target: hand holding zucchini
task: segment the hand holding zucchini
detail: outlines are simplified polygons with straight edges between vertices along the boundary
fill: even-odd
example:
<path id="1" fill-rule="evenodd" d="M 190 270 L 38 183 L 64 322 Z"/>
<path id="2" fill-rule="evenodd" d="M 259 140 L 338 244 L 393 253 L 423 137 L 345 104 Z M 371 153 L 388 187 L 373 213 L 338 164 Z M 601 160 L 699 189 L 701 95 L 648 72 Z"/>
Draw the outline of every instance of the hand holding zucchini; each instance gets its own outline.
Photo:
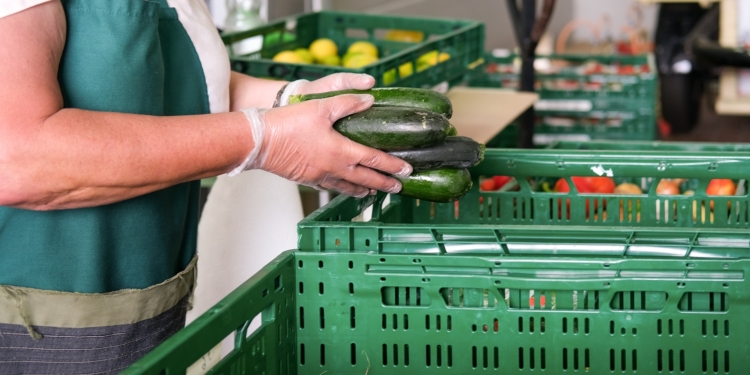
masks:
<path id="1" fill-rule="evenodd" d="M 448 120 L 452 113 L 451 102 L 443 95 L 431 90 L 407 88 L 378 88 L 369 90 L 347 90 L 305 95 L 297 95 L 290 97 L 290 104 L 325 98 L 343 94 L 371 94 L 375 99 L 373 106 L 367 110 L 344 117 L 334 123 L 334 129 L 348 138 L 360 144 L 385 151 L 411 164 L 415 171 L 408 177 L 397 177 L 402 183 L 401 195 L 436 202 L 450 202 L 458 200 L 468 192 L 473 184 L 467 168 L 478 164 L 484 157 L 484 146 L 469 138 L 457 136 L 456 129 Z"/>

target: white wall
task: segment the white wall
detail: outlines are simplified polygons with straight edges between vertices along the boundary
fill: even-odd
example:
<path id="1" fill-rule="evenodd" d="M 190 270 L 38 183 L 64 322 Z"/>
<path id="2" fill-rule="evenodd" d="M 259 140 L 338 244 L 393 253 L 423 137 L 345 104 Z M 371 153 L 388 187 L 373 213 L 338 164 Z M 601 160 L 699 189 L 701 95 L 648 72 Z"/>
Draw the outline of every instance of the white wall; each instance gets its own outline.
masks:
<path id="1" fill-rule="evenodd" d="M 625 26 L 635 27 L 638 19 L 633 9 L 640 9 L 641 13 L 640 23 L 642 28 L 646 30 L 650 39 L 653 40 L 657 17 L 658 9 L 658 5 L 650 4 L 643 4 L 636 0 L 557 0 L 557 6 L 565 6 L 562 4 L 568 4 L 572 9 L 572 19 L 583 19 L 603 24 L 602 20 L 606 16 L 609 20 L 609 27 L 603 29 L 602 32 L 617 40 L 627 38 L 626 34 L 621 31 L 622 27 Z M 587 29 L 583 29 L 572 35 L 571 39 L 587 41 L 592 37 Z"/>

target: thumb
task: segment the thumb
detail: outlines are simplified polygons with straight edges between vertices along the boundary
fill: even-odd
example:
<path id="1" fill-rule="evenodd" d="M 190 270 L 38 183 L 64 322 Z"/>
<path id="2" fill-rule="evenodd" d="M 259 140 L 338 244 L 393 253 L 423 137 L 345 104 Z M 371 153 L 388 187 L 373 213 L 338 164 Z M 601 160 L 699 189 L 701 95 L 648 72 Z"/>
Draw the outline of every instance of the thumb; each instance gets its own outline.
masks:
<path id="1" fill-rule="evenodd" d="M 319 103 L 320 115 L 327 118 L 332 122 L 349 115 L 366 110 L 372 106 L 374 99 L 372 95 L 360 94 L 350 94 L 346 95 L 340 95 L 325 99 L 321 99 Z"/>

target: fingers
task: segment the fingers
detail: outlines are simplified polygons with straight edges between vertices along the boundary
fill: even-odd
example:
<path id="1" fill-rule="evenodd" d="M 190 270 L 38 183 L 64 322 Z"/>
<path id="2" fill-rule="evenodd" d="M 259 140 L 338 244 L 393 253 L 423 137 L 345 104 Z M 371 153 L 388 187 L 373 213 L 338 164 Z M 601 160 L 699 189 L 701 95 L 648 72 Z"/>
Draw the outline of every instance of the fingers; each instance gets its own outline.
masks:
<path id="1" fill-rule="evenodd" d="M 321 186 L 331 189 L 335 190 L 341 193 L 359 198 L 365 197 L 370 193 L 370 189 L 360 186 L 359 186 L 347 181 L 338 179 L 331 179 L 321 184 Z"/>
<path id="2" fill-rule="evenodd" d="M 367 188 L 368 192 L 372 189 L 383 191 L 390 193 L 397 193 L 401 191 L 402 185 L 400 181 L 394 178 L 390 177 L 366 167 L 360 166 L 356 166 L 350 172 L 343 176 L 345 180 L 353 184 Z"/>
<path id="3" fill-rule="evenodd" d="M 390 155 L 386 153 L 354 142 L 353 151 L 359 160 L 359 164 L 366 167 L 384 172 L 395 176 L 404 177 L 411 175 L 413 169 L 411 165 L 401 159 Z"/>
<path id="4" fill-rule="evenodd" d="M 365 90 L 373 87 L 375 83 L 375 79 L 373 77 L 366 74 L 344 73 L 336 73 L 308 83 L 303 87 L 300 93 L 305 94 L 352 89 Z"/>
<path id="5" fill-rule="evenodd" d="M 323 117 L 328 118 L 332 123 L 339 119 L 354 113 L 360 112 L 371 107 L 374 101 L 373 95 L 356 95 L 350 94 L 348 95 L 341 95 L 329 98 L 317 100 L 319 107 L 319 114 Z"/>

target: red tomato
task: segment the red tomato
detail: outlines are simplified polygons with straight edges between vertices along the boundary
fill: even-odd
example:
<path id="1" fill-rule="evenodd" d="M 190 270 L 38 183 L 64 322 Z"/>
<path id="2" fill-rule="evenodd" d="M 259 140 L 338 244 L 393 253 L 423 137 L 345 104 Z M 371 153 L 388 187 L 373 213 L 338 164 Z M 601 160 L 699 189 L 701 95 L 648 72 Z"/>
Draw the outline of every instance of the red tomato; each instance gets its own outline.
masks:
<path id="1" fill-rule="evenodd" d="M 616 186 L 614 182 L 611 178 L 607 177 L 585 177 L 582 179 L 586 180 L 589 185 L 592 186 L 594 193 L 599 193 L 610 194 L 614 192 Z M 577 187 L 578 183 L 574 182 Z"/>
<path id="2" fill-rule="evenodd" d="M 731 179 L 712 179 L 709 184 L 705 193 L 710 196 L 731 196 L 735 195 L 736 191 L 736 186 Z"/>
<path id="3" fill-rule="evenodd" d="M 618 70 L 617 71 L 618 75 L 629 75 L 634 74 L 634 69 L 632 65 L 620 65 L 622 66 L 618 66 Z"/>
<path id="4" fill-rule="evenodd" d="M 495 190 L 502 188 L 503 186 L 509 182 L 512 178 L 508 176 L 493 176 L 492 179 L 494 182 L 495 186 Z"/>
<path id="5" fill-rule="evenodd" d="M 712 179 L 709 184 L 705 193 L 710 196 L 731 196 L 735 195 L 736 191 L 736 186 L 731 179 Z M 714 203 L 712 200 L 710 203 L 710 209 L 713 210 L 714 208 Z M 728 207 L 731 207 L 731 202 L 728 202 Z"/>
<path id="6" fill-rule="evenodd" d="M 591 193 L 595 192 L 594 185 L 593 187 L 586 177 L 571 177 L 572 180 L 576 187 L 577 193 Z M 566 193 L 570 191 L 570 188 L 566 179 L 561 178 L 555 183 L 554 191 L 559 192 Z"/>
<path id="7" fill-rule="evenodd" d="M 480 185 L 480 190 L 483 191 L 493 191 L 497 190 L 495 182 L 493 178 L 488 178 L 483 181 Z"/>

